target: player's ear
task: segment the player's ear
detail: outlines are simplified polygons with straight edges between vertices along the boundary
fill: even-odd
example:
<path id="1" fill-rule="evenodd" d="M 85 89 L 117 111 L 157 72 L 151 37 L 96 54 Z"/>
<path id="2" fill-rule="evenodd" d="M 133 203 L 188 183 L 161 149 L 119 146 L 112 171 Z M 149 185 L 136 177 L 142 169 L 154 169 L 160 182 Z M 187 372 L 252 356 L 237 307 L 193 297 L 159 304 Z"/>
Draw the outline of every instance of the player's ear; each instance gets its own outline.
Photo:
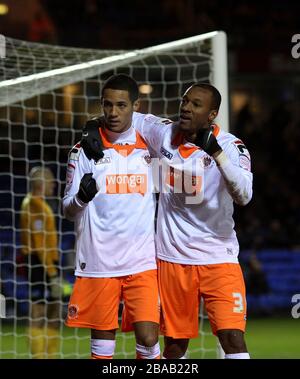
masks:
<path id="1" fill-rule="evenodd" d="M 133 106 L 133 110 L 135 111 L 139 111 L 138 110 L 140 106 L 140 101 L 138 98 L 135 102 L 134 100 Z"/>
<path id="2" fill-rule="evenodd" d="M 218 113 L 218 111 L 216 110 L 212 110 L 209 115 L 208 118 L 209 123 L 213 122 L 213 120 L 217 117 Z"/>

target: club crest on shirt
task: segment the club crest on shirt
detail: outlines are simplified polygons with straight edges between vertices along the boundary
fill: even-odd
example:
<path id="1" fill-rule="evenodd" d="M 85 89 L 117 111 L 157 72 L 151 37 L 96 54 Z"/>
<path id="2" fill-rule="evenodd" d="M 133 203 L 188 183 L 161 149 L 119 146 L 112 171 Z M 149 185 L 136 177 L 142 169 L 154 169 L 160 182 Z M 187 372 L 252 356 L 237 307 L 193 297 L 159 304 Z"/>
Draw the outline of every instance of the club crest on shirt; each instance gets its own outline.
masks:
<path id="1" fill-rule="evenodd" d="M 86 266 L 86 264 L 87 263 L 84 262 L 80 263 L 80 266 L 81 270 L 84 270 Z"/>
<path id="2" fill-rule="evenodd" d="M 207 155 L 207 157 L 206 155 L 203 159 L 203 164 L 204 168 L 208 168 L 211 164 L 212 163 L 212 159 L 211 157 Z"/>
<path id="3" fill-rule="evenodd" d="M 146 166 L 147 164 L 147 166 L 151 164 L 152 159 L 150 154 L 148 152 L 146 153 L 142 156 L 142 161 Z"/>
<path id="4" fill-rule="evenodd" d="M 79 308 L 77 304 L 70 304 L 68 308 L 68 318 L 70 319 L 74 319 L 78 318 L 78 314 Z"/>

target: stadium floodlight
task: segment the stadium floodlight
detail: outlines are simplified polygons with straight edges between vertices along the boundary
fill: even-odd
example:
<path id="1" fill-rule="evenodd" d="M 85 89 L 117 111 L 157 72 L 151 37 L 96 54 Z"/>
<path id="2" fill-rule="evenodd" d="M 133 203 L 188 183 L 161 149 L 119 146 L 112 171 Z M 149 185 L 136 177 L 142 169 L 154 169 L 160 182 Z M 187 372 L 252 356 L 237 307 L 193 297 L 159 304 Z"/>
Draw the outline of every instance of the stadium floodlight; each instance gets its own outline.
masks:
<path id="1" fill-rule="evenodd" d="M 222 96 L 222 103 L 217 121 L 224 130 L 228 130 L 228 96 L 227 49 L 226 34 L 221 31 L 216 31 L 138 50 L 127 51 L 119 50 L 103 50 L 76 48 L 33 43 L 9 38 L 5 39 L 6 55 L 0 62 L 0 155 L 1 161 L 0 186 L 1 264 L 0 268 L 1 292 L 6 298 L 6 318 L 0 333 L 0 358 L 23 358 L 30 357 L 26 344 L 27 333 L 25 326 L 28 321 L 28 302 L 26 291 L 28 284 L 18 262 L 20 243 L 20 203 L 29 189 L 27 174 L 33 166 L 40 165 L 50 167 L 57 179 L 57 193 L 49 200 L 58 220 L 59 242 L 61 257 L 61 268 L 66 278 L 72 278 L 74 255 L 74 227 L 63 218 L 60 207 L 60 200 L 64 190 L 67 156 L 69 149 L 79 140 L 82 127 L 87 119 L 100 112 L 100 92 L 104 80 L 114 73 L 126 73 L 133 76 L 141 87 L 141 111 L 171 118 L 177 117 L 180 97 L 192 83 L 199 81 L 210 82 L 218 88 Z M 89 333 L 64 328 L 62 319 L 61 333 L 65 336 L 61 341 L 60 358 L 89 357 Z M 207 318 L 202 304 L 201 309 L 200 331 L 201 339 L 197 347 L 193 343 L 189 351 L 190 357 L 217 357 L 218 350 L 215 338 L 210 334 Z M 116 357 L 133 358 L 135 353 L 134 340 L 132 335 L 123 334 L 118 337 Z M 67 297 L 62 304 L 65 313 L 67 301 Z"/>

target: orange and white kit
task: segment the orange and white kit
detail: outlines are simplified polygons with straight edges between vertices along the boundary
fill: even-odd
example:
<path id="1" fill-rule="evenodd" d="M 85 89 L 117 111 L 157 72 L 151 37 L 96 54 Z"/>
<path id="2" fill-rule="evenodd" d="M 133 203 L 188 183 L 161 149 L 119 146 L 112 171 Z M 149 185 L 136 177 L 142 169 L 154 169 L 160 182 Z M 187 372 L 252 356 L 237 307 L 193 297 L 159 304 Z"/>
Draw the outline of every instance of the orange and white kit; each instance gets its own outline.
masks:
<path id="1" fill-rule="evenodd" d="M 149 270 L 156 269 L 156 261 L 154 223 L 155 205 L 155 195 L 152 191 L 152 180 L 151 157 L 146 145 L 140 135 L 132 127 L 123 133 L 114 133 L 108 130 L 99 129 L 104 145 L 104 157 L 96 163 L 86 157 L 80 144 L 75 145 L 69 156 L 65 194 L 63 201 L 63 208 L 65 216 L 70 220 L 75 221 L 76 237 L 76 276 L 99 278 L 110 277 L 121 277 Z M 79 189 L 81 179 L 85 173 L 92 173 L 99 191 L 91 202 L 85 203 L 81 202 L 76 195 Z"/>
<path id="2" fill-rule="evenodd" d="M 237 329 L 245 331 L 246 317 L 246 309 L 245 286 L 242 272 L 239 264 L 230 263 L 203 265 L 195 265 L 175 264 L 170 262 L 159 260 L 158 265 L 160 299 L 162 308 L 161 321 L 161 330 L 164 335 L 174 338 L 195 338 L 198 336 L 199 324 L 199 314 L 200 298 L 202 297 L 204 301 L 205 307 L 211 326 L 213 332 L 216 336 L 217 331 L 223 329 Z"/>
<path id="3" fill-rule="evenodd" d="M 122 324 L 122 331 L 126 332 L 132 330 L 132 324 L 136 322 L 149 321 L 159 323 L 159 303 L 157 279 L 157 270 L 151 270 L 140 273 L 121 277 L 103 278 L 97 278 L 77 277 L 69 303 L 66 325 L 72 327 L 90 328 L 100 330 L 111 330 L 119 328 L 118 319 L 118 312 L 120 300 L 124 300 L 124 304 Z"/>
<path id="4" fill-rule="evenodd" d="M 161 166 L 168 176 L 165 181 L 162 174 L 161 182 L 165 184 L 160 190 L 159 204 L 157 219 L 157 234 L 156 241 L 157 257 L 162 260 L 181 264 L 196 265 L 203 265 L 225 263 L 238 263 L 239 245 L 234 227 L 233 212 L 233 199 L 228 190 L 228 182 L 234 183 L 235 190 L 246 204 L 252 197 L 252 185 L 251 160 L 249 152 L 243 142 L 232 134 L 224 131 L 217 125 L 212 125 L 213 133 L 227 158 L 226 165 L 218 166 L 215 160 L 204 151 L 192 143 L 186 141 L 183 134 L 178 131 L 176 123 L 148 114 L 134 112 L 133 124 L 149 146 L 160 159 Z M 190 178 L 190 191 L 184 184 L 184 177 Z M 182 187 L 183 191 L 178 191 L 177 185 Z"/>

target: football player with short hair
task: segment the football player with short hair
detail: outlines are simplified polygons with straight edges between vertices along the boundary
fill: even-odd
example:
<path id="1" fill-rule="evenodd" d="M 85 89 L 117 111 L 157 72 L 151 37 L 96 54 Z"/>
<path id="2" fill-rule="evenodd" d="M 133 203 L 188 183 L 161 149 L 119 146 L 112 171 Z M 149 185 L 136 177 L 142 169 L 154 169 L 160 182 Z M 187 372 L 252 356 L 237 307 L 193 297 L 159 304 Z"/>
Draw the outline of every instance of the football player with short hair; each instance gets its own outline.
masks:
<path id="1" fill-rule="evenodd" d="M 158 341 L 159 305 L 154 230 L 155 196 L 152 192 L 152 176 L 149 153 L 146 143 L 132 125 L 132 115 L 139 105 L 137 83 L 128 75 L 120 74 L 111 77 L 106 81 L 102 89 L 101 103 L 104 114 L 104 118 L 91 120 L 85 126 L 81 141 L 70 152 L 67 170 L 67 181 L 63 203 L 64 215 L 75 222 L 77 236 L 76 247 L 76 280 L 73 293 L 70 299 L 66 324 L 71 327 L 91 328 L 91 356 L 96 359 L 109 359 L 113 357 L 115 346 L 115 334 L 118 327 L 118 312 L 120 301 L 124 302 L 122 325 L 122 331 L 134 330 L 136 338 L 136 357 L 142 359 L 160 358 L 160 349 Z"/>
<path id="2" fill-rule="evenodd" d="M 215 121 L 221 101 L 221 95 L 215 87 L 207 83 L 196 83 L 185 91 L 180 104 L 179 121 L 174 123 L 150 115 L 134 114 L 134 122 L 138 131 L 161 159 L 163 173 L 157 221 L 157 249 L 160 297 L 162 310 L 162 330 L 165 337 L 165 346 L 163 356 L 167 358 L 184 358 L 190 338 L 198 337 L 198 318 L 200 299 L 203 298 L 213 333 L 217 336 L 225 352 L 225 358 L 232 359 L 249 358 L 244 338 L 246 319 L 246 302 L 244 278 L 238 261 L 239 245 L 234 229 L 233 212 L 233 202 L 244 207 L 252 198 L 252 175 L 250 165 L 250 154 L 242 141 L 230 133 L 222 131 Z"/>

